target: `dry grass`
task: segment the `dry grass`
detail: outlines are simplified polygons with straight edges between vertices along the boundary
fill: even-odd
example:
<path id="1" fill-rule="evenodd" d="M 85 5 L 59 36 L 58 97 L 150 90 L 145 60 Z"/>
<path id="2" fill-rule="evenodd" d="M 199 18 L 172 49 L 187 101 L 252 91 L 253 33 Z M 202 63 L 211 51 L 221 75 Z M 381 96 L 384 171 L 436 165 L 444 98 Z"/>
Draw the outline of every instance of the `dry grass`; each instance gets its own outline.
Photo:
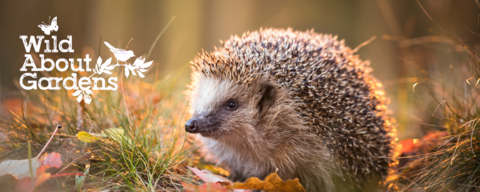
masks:
<path id="1" fill-rule="evenodd" d="M 53 131 L 54 127 L 58 124 L 63 126 L 59 134 L 48 147 L 47 152 L 57 151 L 62 155 L 64 165 L 58 173 L 71 172 L 86 173 L 86 167 L 90 167 L 83 183 L 75 183 L 73 177 L 55 178 L 40 188 L 58 188 L 70 191 L 75 189 L 79 191 L 111 189 L 153 191 L 181 189 L 178 183 L 181 176 L 183 166 L 176 167 L 186 159 L 193 148 L 183 130 L 184 114 L 186 107 L 186 99 L 181 95 L 182 90 L 173 88 L 173 77 L 161 80 L 154 84 L 149 84 L 134 78 L 126 80 L 120 80 L 118 92 L 101 91 L 95 92 L 92 104 L 77 103 L 71 91 L 39 91 L 38 97 L 10 98 L 4 101 L 10 106 L 9 113 L 0 123 L 0 132 L 5 133 L 9 140 L 1 142 L 0 147 L 3 152 L 0 156 L 0 160 L 26 158 L 27 141 L 32 142 L 33 155 L 37 153 L 43 147 Z M 84 143 L 75 136 L 79 131 L 85 131 L 91 133 L 99 133 L 106 128 L 122 128 L 126 135 L 119 137 L 106 137 L 92 143 Z"/>

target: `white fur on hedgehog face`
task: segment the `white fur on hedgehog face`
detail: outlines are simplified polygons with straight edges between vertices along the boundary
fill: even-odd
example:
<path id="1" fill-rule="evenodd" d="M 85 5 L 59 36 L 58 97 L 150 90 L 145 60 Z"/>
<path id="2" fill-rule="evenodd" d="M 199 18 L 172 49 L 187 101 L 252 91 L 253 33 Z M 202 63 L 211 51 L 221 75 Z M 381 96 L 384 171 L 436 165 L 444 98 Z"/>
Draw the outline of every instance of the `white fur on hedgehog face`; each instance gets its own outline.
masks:
<path id="1" fill-rule="evenodd" d="M 203 76 L 201 76 L 193 93 L 192 98 L 192 105 L 193 113 L 196 114 L 209 113 L 213 112 L 220 103 L 220 102 L 233 96 L 234 95 L 229 94 L 229 90 L 232 86 L 229 81 L 222 81 L 218 79 L 210 78 Z"/>
<path id="2" fill-rule="evenodd" d="M 199 132 L 202 136 L 214 139 L 218 139 L 222 137 L 236 136 L 241 135 L 243 136 L 253 134 L 257 109 L 256 108 L 256 97 L 255 90 L 228 81 L 201 75 L 193 89 L 193 92 L 191 96 L 191 105 L 192 119 L 198 120 Z M 236 109 L 232 110 L 229 106 L 232 102 L 236 103 Z"/>

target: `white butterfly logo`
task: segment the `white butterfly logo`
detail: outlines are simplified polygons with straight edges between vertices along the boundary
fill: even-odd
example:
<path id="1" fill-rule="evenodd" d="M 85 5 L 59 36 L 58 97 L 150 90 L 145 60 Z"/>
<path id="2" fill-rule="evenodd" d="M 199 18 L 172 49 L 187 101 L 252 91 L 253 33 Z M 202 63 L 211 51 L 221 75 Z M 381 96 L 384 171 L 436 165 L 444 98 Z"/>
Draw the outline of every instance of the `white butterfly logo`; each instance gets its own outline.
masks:
<path id="1" fill-rule="evenodd" d="M 54 17 L 51 21 L 50 25 L 48 25 L 43 22 L 41 22 L 43 23 L 38 25 L 38 26 L 46 35 L 50 35 L 51 31 L 58 31 L 58 27 L 59 28 L 57 24 L 57 17 Z"/>

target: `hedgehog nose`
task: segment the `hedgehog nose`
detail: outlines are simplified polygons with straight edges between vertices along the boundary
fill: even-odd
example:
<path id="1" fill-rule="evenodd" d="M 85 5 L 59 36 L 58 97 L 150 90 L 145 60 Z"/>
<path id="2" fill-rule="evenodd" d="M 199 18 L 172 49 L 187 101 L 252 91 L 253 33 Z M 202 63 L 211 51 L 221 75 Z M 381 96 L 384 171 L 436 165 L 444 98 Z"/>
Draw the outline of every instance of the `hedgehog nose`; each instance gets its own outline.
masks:
<path id="1" fill-rule="evenodd" d="M 198 130 L 198 128 L 197 124 L 196 119 L 192 119 L 194 118 L 190 119 L 185 123 L 185 129 L 187 132 L 194 133 Z"/>

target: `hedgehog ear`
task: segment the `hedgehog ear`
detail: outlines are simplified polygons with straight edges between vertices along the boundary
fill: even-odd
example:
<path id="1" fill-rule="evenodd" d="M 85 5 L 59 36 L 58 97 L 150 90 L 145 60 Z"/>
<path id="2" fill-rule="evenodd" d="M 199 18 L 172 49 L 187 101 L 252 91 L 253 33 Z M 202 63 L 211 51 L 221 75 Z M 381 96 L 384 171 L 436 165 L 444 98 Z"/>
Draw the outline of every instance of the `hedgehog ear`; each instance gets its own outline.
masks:
<path id="1" fill-rule="evenodd" d="M 273 105 L 275 101 L 276 90 L 274 86 L 268 83 L 264 83 L 266 84 L 261 84 L 261 98 L 258 104 L 259 114 L 263 113 L 265 111 Z"/>

